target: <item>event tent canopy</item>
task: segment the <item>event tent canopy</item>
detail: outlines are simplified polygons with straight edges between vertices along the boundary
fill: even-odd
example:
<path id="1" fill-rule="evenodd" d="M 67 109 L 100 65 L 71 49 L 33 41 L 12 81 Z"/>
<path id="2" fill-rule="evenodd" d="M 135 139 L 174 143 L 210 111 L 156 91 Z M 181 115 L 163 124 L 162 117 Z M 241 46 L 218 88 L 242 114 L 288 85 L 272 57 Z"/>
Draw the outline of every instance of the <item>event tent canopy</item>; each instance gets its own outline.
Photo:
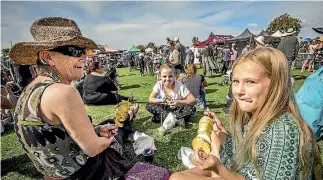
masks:
<path id="1" fill-rule="evenodd" d="M 311 28 L 318 33 L 323 34 L 323 27 L 321 28 Z"/>
<path id="2" fill-rule="evenodd" d="M 134 45 L 127 51 L 130 52 L 139 52 L 140 50 Z"/>
<path id="3" fill-rule="evenodd" d="M 267 37 L 265 36 L 270 36 L 266 31 L 262 30 L 258 35 L 258 36 L 262 36 Z"/>
<path id="4" fill-rule="evenodd" d="M 238 41 L 249 40 L 250 38 L 251 37 L 256 36 L 247 29 L 249 28 L 246 28 L 244 32 L 238 36 L 230 40 L 231 41 Z"/>
<path id="5" fill-rule="evenodd" d="M 87 50 L 87 56 L 95 56 L 96 54 L 91 50 Z"/>
<path id="6" fill-rule="evenodd" d="M 274 34 L 270 35 L 273 37 L 282 37 L 283 33 L 281 31 L 277 30 Z"/>
<path id="7" fill-rule="evenodd" d="M 115 53 L 120 52 L 122 51 L 118 49 L 114 49 L 109 47 L 105 45 L 104 46 L 104 51 L 110 53 Z"/>
<path id="8" fill-rule="evenodd" d="M 232 35 L 211 35 L 213 36 L 209 36 L 208 39 L 205 40 L 205 41 L 194 44 L 195 49 L 196 48 L 205 47 L 207 43 L 208 44 L 215 44 L 213 43 L 220 44 L 224 44 L 224 41 L 234 38 L 233 37 Z"/>

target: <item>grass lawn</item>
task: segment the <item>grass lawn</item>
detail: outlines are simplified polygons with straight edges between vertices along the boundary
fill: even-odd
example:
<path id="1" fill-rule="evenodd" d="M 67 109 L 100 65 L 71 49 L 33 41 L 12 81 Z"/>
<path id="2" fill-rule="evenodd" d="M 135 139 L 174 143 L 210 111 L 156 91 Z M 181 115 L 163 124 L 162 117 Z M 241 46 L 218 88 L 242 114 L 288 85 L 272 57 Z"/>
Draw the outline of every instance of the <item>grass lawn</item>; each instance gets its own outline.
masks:
<path id="1" fill-rule="evenodd" d="M 179 171 L 185 169 L 180 160 L 177 159 L 177 153 L 181 146 L 187 147 L 191 147 L 191 142 L 197 133 L 197 123 L 201 116 L 202 111 L 197 111 L 192 122 L 187 129 L 179 127 L 172 129 L 170 133 L 167 134 L 163 137 L 159 137 L 157 129 L 160 126 L 151 122 L 151 115 L 145 109 L 145 105 L 147 102 L 152 88 L 156 81 L 154 77 L 149 76 L 141 77 L 138 70 L 130 73 L 128 68 L 119 68 L 118 72 L 120 76 L 121 92 L 122 95 L 129 95 L 133 93 L 136 102 L 140 104 L 140 109 L 136 120 L 134 123 L 134 128 L 139 131 L 147 134 L 155 138 L 155 142 L 157 149 L 154 160 L 154 164 L 168 168 L 174 171 Z M 1 173 L 3 179 L 39 179 L 43 177 L 36 169 L 26 155 L 18 142 L 12 126 L 10 124 L 1 138 Z M 228 91 L 228 85 L 224 86 L 219 86 L 216 84 L 222 81 L 224 77 L 219 77 L 212 78 L 207 78 L 209 86 L 206 88 L 207 96 L 207 103 L 212 110 L 215 111 L 227 128 L 229 124 L 227 116 L 223 111 L 223 107 L 226 105 L 225 96 Z M 108 118 L 113 118 L 115 113 L 115 106 L 104 105 L 106 106 L 87 106 L 86 108 L 96 124 Z M 294 70 L 295 85 L 294 90 L 296 92 L 300 88 L 308 74 L 301 74 L 299 70 Z M 133 161 L 142 161 L 141 157 L 136 157 L 132 151 L 132 145 L 128 144 L 125 150 L 128 155 L 126 156 Z M 323 149 L 323 142 L 320 142 L 321 149 Z M 323 152 L 320 157 L 323 159 Z M 201 69 L 198 70 L 201 74 Z"/>

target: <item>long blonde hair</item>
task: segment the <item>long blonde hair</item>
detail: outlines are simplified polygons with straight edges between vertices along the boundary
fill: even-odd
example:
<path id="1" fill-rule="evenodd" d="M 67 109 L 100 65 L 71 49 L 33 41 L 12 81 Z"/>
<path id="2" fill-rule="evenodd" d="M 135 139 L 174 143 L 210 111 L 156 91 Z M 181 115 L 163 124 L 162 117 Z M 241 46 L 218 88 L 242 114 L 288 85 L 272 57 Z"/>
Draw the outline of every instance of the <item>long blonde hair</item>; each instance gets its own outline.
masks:
<path id="1" fill-rule="evenodd" d="M 232 135 L 235 140 L 235 154 L 233 167 L 236 171 L 241 168 L 248 162 L 252 162 L 256 168 L 257 175 L 260 175 L 257 167 L 256 146 L 256 141 L 257 137 L 271 121 L 280 115 L 284 112 L 289 112 L 300 129 L 300 145 L 299 154 L 302 170 L 302 179 L 305 179 L 309 172 L 310 154 L 310 147 L 313 146 L 315 160 L 314 165 L 320 166 L 322 167 L 319 156 L 318 148 L 313 134 L 305 122 L 300 115 L 298 108 L 295 103 L 291 83 L 290 71 L 288 67 L 287 60 L 282 52 L 273 48 L 258 48 L 242 55 L 233 66 L 232 70 L 233 74 L 236 66 L 245 62 L 250 61 L 257 63 L 263 68 L 267 75 L 271 80 L 267 96 L 265 102 L 255 114 L 251 114 L 246 112 L 241 111 L 235 98 L 234 97 L 230 107 L 230 123 Z M 242 135 L 242 127 L 248 123 L 248 133 L 244 138 Z M 315 172 L 315 174 L 319 174 L 321 172 Z"/>

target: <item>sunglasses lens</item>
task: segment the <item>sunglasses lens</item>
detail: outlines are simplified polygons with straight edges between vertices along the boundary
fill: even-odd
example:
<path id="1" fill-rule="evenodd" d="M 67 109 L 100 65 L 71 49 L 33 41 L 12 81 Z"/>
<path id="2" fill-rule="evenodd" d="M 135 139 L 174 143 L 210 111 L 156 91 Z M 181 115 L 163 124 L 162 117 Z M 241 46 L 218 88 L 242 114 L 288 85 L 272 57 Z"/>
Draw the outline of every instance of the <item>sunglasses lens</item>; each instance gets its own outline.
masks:
<path id="1" fill-rule="evenodd" d="M 62 47 L 58 47 L 51 50 L 52 51 L 60 53 L 67 56 L 77 57 L 81 57 L 83 54 L 86 55 L 86 48 L 81 47 L 77 46 L 60 46 Z"/>

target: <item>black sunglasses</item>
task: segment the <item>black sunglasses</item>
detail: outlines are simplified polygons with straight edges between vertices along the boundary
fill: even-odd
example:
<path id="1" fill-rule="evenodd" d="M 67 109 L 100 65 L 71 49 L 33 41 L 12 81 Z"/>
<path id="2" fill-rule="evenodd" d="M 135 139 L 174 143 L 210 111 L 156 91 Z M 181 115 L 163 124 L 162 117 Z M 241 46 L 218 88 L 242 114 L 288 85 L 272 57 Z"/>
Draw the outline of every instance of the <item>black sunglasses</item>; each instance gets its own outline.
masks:
<path id="1" fill-rule="evenodd" d="M 81 57 L 83 53 L 85 56 L 86 54 L 86 48 L 72 45 L 67 45 L 69 46 L 60 46 L 50 50 L 48 51 L 57 52 L 67 56 L 77 57 Z"/>

